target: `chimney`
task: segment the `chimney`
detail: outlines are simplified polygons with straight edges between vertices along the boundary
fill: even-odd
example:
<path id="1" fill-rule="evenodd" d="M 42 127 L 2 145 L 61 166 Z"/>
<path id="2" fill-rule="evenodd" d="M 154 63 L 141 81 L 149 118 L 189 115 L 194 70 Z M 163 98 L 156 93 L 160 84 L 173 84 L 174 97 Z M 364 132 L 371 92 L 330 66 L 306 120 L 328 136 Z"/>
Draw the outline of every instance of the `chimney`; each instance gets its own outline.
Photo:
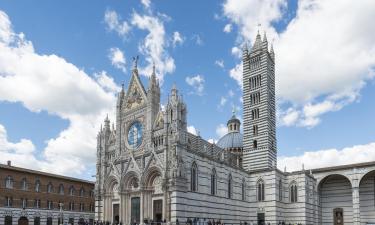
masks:
<path id="1" fill-rule="evenodd" d="M 7 162 L 8 167 L 9 166 L 11 166 L 11 161 L 9 159 Z"/>

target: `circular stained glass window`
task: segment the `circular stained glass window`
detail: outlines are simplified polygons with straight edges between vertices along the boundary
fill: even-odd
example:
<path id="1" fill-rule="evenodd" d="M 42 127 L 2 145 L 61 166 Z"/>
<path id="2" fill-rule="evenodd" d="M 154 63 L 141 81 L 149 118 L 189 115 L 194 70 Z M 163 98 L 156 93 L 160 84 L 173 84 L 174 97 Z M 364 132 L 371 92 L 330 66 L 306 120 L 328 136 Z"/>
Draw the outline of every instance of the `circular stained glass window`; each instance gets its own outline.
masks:
<path id="1" fill-rule="evenodd" d="M 138 122 L 133 123 L 129 129 L 128 132 L 128 143 L 130 147 L 134 149 L 138 147 L 141 143 L 142 142 L 143 130 L 142 125 L 141 123 L 137 121 Z"/>

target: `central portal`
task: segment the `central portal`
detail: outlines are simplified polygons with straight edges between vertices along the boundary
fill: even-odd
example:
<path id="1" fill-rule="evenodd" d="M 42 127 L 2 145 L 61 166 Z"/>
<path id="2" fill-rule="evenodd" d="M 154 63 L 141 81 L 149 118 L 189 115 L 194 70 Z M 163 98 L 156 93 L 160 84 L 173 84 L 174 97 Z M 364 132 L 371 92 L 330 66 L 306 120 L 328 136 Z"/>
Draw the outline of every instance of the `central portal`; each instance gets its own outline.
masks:
<path id="1" fill-rule="evenodd" d="M 163 201 L 161 200 L 154 200 L 153 203 L 153 218 L 154 222 L 162 222 L 163 216 L 162 211 L 163 205 Z"/>
<path id="2" fill-rule="evenodd" d="M 140 223 L 140 197 L 135 197 L 131 198 L 131 222 L 134 223 L 134 222 L 138 224 Z"/>
<path id="3" fill-rule="evenodd" d="M 113 204 L 113 216 L 112 220 L 115 224 L 119 224 L 120 220 L 119 222 L 119 204 Z"/>

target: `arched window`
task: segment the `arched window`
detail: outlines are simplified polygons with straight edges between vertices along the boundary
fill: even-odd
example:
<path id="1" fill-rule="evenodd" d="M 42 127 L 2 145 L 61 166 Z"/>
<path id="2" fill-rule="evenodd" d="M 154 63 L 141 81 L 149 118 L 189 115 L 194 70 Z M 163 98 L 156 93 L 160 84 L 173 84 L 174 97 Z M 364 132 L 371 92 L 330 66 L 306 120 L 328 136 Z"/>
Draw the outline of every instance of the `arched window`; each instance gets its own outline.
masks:
<path id="1" fill-rule="evenodd" d="M 279 201 L 282 201 L 283 197 L 283 193 L 282 195 L 283 189 L 282 185 L 282 181 L 280 178 L 279 183 Z"/>
<path id="2" fill-rule="evenodd" d="M 5 216 L 4 220 L 4 224 L 7 225 L 12 225 L 12 216 Z"/>
<path id="3" fill-rule="evenodd" d="M 64 195 L 64 188 L 63 184 L 60 184 L 59 187 L 59 194 Z"/>
<path id="4" fill-rule="evenodd" d="M 294 203 L 297 202 L 298 202 L 298 192 L 297 185 L 294 181 L 290 186 L 290 202 Z"/>
<path id="5" fill-rule="evenodd" d="M 258 147 L 257 142 L 257 140 L 254 140 L 253 143 L 253 148 L 256 149 Z"/>
<path id="6" fill-rule="evenodd" d="M 27 181 L 26 178 L 23 178 L 21 182 L 21 189 L 25 191 L 28 189 Z"/>
<path id="7" fill-rule="evenodd" d="M 265 195 L 264 184 L 263 180 L 259 180 L 257 184 L 257 198 L 258 202 L 261 202 L 265 200 Z"/>
<path id="8" fill-rule="evenodd" d="M 216 195 L 216 185 L 217 187 L 216 182 L 217 184 L 216 170 L 214 169 L 212 169 L 211 176 L 211 195 Z"/>
<path id="9" fill-rule="evenodd" d="M 246 201 L 246 183 L 245 179 L 243 179 L 242 183 L 241 192 L 243 202 L 245 199 Z"/>
<path id="10" fill-rule="evenodd" d="M 52 193 L 53 191 L 53 186 L 51 182 L 49 182 L 47 186 L 47 191 L 48 193 Z"/>
<path id="11" fill-rule="evenodd" d="M 85 191 L 83 187 L 80 189 L 80 197 L 84 197 L 85 193 Z"/>
<path id="12" fill-rule="evenodd" d="M 75 194 L 75 190 L 73 186 L 71 186 L 69 190 L 69 194 L 72 196 L 76 195 Z"/>
<path id="13" fill-rule="evenodd" d="M 191 191 L 195 191 L 194 192 L 198 191 L 198 168 L 195 162 L 193 162 L 191 169 Z"/>
<path id="14" fill-rule="evenodd" d="M 232 198 L 232 178 L 231 174 L 229 174 L 228 181 L 228 189 L 227 187 L 228 191 L 228 198 Z"/>
<path id="15" fill-rule="evenodd" d="M 40 188 L 41 184 L 39 180 L 38 179 L 35 183 L 35 190 L 36 192 L 40 192 Z"/>
<path id="16" fill-rule="evenodd" d="M 13 182 L 14 184 L 13 179 L 9 174 L 6 178 L 5 183 L 5 187 L 9 189 L 12 189 L 13 187 Z"/>

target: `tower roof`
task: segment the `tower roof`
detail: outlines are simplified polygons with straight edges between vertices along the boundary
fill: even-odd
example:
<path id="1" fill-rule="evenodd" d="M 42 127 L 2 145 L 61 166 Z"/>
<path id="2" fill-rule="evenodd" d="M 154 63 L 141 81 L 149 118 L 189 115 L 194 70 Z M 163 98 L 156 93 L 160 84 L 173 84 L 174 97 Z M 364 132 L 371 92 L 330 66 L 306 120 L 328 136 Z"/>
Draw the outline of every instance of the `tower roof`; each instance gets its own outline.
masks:
<path id="1" fill-rule="evenodd" d="M 262 42 L 261 37 L 259 33 L 259 31 L 258 31 L 254 44 L 252 48 L 252 51 L 259 50 L 257 49 L 262 49 Z"/>

